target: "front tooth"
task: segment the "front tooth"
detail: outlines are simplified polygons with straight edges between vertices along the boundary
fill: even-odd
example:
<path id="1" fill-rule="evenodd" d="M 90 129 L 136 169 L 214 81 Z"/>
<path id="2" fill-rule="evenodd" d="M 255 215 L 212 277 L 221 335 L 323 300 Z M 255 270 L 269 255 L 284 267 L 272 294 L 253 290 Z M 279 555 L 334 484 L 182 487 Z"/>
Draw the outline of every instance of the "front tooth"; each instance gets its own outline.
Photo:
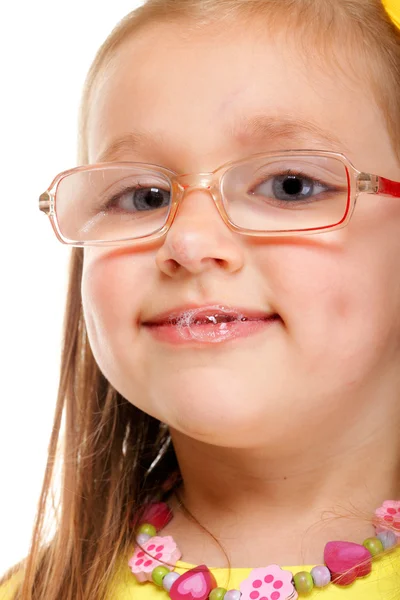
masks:
<path id="1" fill-rule="evenodd" d="M 202 318 L 199 318 L 194 321 L 195 324 L 216 324 L 228 322 L 235 320 L 233 317 L 226 315 L 209 315 Z"/>
<path id="2" fill-rule="evenodd" d="M 217 320 L 216 322 L 220 323 L 224 323 L 236 321 L 237 319 L 231 315 L 217 315 Z"/>

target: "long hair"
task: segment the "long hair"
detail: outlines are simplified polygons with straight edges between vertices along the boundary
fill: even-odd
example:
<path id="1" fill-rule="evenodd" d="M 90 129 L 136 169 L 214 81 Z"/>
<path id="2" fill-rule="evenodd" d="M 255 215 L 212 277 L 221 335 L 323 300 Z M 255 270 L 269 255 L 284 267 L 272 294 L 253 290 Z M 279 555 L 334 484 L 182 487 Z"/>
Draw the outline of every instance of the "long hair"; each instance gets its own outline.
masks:
<path id="1" fill-rule="evenodd" d="M 148 498 L 168 488 L 168 482 L 174 474 L 179 478 L 179 468 L 172 444 L 154 468 L 150 468 L 167 440 L 168 432 L 162 423 L 137 408 L 118 393 L 102 374 L 91 352 L 82 311 L 81 288 L 83 249 L 74 247 L 71 254 L 68 291 L 63 329 L 62 356 L 59 388 L 45 474 L 28 555 L 4 575 L 3 582 L 15 573 L 19 576 L 13 600 L 106 600 L 110 583 L 120 558 L 126 556 L 134 541 L 132 521 Z M 148 0 L 145 4 L 125 17 L 114 29 L 99 50 L 87 76 L 81 104 L 78 152 L 79 165 L 89 163 L 86 126 L 96 81 L 119 45 L 151 21 L 173 22 L 181 18 L 188 27 L 200 27 L 209 22 L 241 18 L 241 23 L 274 28 L 278 25 L 292 32 L 306 32 L 304 45 L 318 44 L 322 52 L 343 39 L 365 62 L 369 82 L 385 118 L 394 148 L 399 156 L 400 124 L 400 36 L 379 0 L 237 0 Z M 58 466 L 61 470 L 61 487 L 57 482 Z M 55 522 L 55 533 L 50 536 L 49 531 Z M 61 438 L 62 424 L 66 430 Z"/>

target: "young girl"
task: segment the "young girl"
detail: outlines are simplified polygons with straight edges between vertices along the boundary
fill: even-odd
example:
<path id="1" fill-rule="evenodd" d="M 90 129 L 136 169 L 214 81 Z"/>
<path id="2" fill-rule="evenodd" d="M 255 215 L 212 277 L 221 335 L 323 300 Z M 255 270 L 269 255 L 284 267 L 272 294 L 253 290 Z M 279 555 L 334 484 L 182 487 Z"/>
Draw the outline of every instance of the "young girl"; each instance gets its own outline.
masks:
<path id="1" fill-rule="evenodd" d="M 400 2 L 390 0 L 233 0 L 150 0 L 120 23 L 101 48 L 88 75 L 82 106 L 79 167 L 58 175 L 39 201 L 60 241 L 73 245 L 60 388 L 47 469 L 29 556 L 4 577 L 0 598 L 31 600 L 208 600 L 285 600 L 305 596 L 330 600 L 400 599 L 400 443 L 400 278 Z M 57 462 L 62 454 L 63 481 L 56 515 L 49 505 Z M 57 520 L 56 534 L 49 538 L 45 528 L 53 515 Z M 63 417 L 66 431 L 61 449 L 58 435 Z"/>

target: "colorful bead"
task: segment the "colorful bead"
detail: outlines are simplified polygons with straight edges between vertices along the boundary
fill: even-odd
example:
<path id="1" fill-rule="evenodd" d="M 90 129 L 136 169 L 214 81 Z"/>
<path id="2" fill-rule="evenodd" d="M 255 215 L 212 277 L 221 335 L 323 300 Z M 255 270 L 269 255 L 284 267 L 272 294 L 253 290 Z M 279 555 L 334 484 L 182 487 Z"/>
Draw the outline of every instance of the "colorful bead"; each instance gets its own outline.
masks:
<path id="1" fill-rule="evenodd" d="M 313 578 L 310 573 L 305 571 L 301 571 L 294 575 L 293 579 L 296 590 L 301 594 L 305 595 L 309 594 L 312 590 L 314 586 Z"/>
<path id="2" fill-rule="evenodd" d="M 143 546 L 152 536 L 149 535 L 144 533 L 139 533 L 136 538 L 138 545 Z"/>
<path id="3" fill-rule="evenodd" d="M 386 530 L 379 533 L 378 533 L 377 537 L 381 542 L 383 546 L 384 550 L 386 550 L 392 548 L 397 545 L 397 538 L 396 534 L 392 531 L 388 530 Z"/>
<path id="4" fill-rule="evenodd" d="M 399 539 L 400 537 L 400 501 L 389 500 L 384 502 L 383 502 L 382 506 L 378 508 L 375 512 L 378 522 L 375 526 L 377 533 L 387 530 L 392 530 Z"/>
<path id="5" fill-rule="evenodd" d="M 226 596 L 227 591 L 226 589 L 221 587 L 217 587 L 212 590 L 209 596 L 209 600 L 224 600 L 225 594 Z"/>
<path id="6" fill-rule="evenodd" d="M 363 542 L 363 546 L 370 552 L 372 556 L 376 556 L 382 553 L 384 549 L 381 541 L 376 537 L 371 537 L 373 538 L 368 538 Z"/>
<path id="7" fill-rule="evenodd" d="M 240 584 L 241 600 L 260 600 L 263 598 L 268 598 L 271 600 L 295 600 L 299 597 L 292 583 L 292 573 L 286 570 L 281 569 L 278 565 L 271 565 L 267 567 L 253 569 L 248 577 Z"/>
<path id="8" fill-rule="evenodd" d="M 173 571 L 167 574 L 164 578 L 162 584 L 163 588 L 168 592 L 169 592 L 173 584 L 180 576 L 179 574 Z"/>
<path id="9" fill-rule="evenodd" d="M 324 565 L 316 565 L 311 571 L 311 575 L 313 579 L 315 586 L 320 588 L 324 587 L 330 583 L 331 579 L 331 575 L 329 569 Z"/>
<path id="10" fill-rule="evenodd" d="M 191 598 L 198 600 L 207 600 L 212 590 L 217 587 L 217 584 L 215 578 L 206 565 L 201 565 L 188 571 L 179 577 L 172 585 L 170 591 L 170 596 L 171 600 L 187 600 Z"/>
<path id="11" fill-rule="evenodd" d="M 157 532 L 165 528 L 172 518 L 172 512 L 168 505 L 163 502 L 156 503 L 150 504 L 143 514 L 142 520 L 144 523 L 153 525 L 156 528 Z"/>
<path id="12" fill-rule="evenodd" d="M 144 523 L 139 527 L 138 532 L 140 535 L 141 533 L 151 536 L 149 537 L 153 537 L 155 536 L 157 532 L 155 527 L 151 524 L 148 523 Z"/>
<path id="13" fill-rule="evenodd" d="M 159 566 L 154 568 L 151 574 L 151 577 L 154 583 L 160 587 L 162 587 L 162 583 L 165 576 L 170 572 L 168 568 L 164 566 Z"/>
<path id="14" fill-rule="evenodd" d="M 179 549 L 171 536 L 156 536 L 151 538 L 141 547 L 137 547 L 128 564 L 139 582 L 152 581 L 151 575 L 154 568 L 159 566 L 163 566 L 167 567 L 169 571 L 173 570 L 176 563 L 181 557 Z"/>
<path id="15" fill-rule="evenodd" d="M 354 582 L 356 578 L 365 576 L 371 572 L 372 566 L 372 558 L 371 554 L 364 546 L 350 542 L 342 542 L 334 541 L 327 544 L 324 551 L 324 561 L 331 573 L 331 577 L 333 582 L 339 585 L 348 585 Z"/>
<path id="16" fill-rule="evenodd" d="M 241 596 L 241 592 L 240 591 L 235 589 L 230 589 L 232 590 L 228 590 L 225 595 L 224 600 L 240 600 Z"/>

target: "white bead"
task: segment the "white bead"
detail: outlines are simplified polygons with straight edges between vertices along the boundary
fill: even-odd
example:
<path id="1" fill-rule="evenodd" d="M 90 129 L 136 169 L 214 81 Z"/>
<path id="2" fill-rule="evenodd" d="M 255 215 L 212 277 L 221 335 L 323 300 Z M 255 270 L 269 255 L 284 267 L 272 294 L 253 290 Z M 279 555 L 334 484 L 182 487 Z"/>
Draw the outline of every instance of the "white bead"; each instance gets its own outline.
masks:
<path id="1" fill-rule="evenodd" d="M 389 530 L 388 530 L 380 532 L 377 536 L 377 537 L 381 542 L 385 550 L 393 547 L 396 546 L 397 542 L 397 537 L 396 535 L 393 531 Z"/>
<path id="2" fill-rule="evenodd" d="M 137 543 L 141 546 L 147 542 L 151 537 L 150 535 L 144 533 L 140 533 L 136 538 Z"/>
<path id="3" fill-rule="evenodd" d="M 224 600 L 240 600 L 241 594 L 242 593 L 238 590 L 233 589 L 227 591 L 224 597 Z"/>
<path id="4" fill-rule="evenodd" d="M 174 572 L 169 572 L 163 579 L 162 584 L 164 589 L 168 592 L 169 592 L 173 584 L 180 576 L 178 573 Z"/>

